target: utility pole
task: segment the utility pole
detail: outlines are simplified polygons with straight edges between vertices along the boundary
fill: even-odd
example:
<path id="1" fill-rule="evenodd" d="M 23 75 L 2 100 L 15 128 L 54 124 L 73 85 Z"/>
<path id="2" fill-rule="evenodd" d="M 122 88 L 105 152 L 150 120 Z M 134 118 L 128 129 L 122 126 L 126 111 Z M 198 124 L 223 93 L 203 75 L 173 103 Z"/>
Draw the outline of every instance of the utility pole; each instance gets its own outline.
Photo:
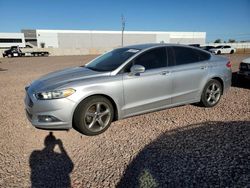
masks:
<path id="1" fill-rule="evenodd" d="M 121 21 L 122 29 L 121 27 L 122 31 L 122 37 L 121 41 L 122 39 L 121 44 L 123 48 L 123 46 L 124 32 L 125 28 L 125 24 L 126 22 L 124 17 L 122 13 L 121 17 Z"/>

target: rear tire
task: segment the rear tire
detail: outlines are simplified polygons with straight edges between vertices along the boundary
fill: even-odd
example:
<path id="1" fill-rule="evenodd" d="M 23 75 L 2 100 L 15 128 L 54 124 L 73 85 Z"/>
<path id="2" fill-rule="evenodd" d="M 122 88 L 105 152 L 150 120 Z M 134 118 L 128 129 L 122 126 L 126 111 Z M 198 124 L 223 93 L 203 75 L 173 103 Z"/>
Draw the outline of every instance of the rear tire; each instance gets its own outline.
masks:
<path id="1" fill-rule="evenodd" d="M 217 105 L 220 100 L 222 93 L 222 86 L 220 82 L 216 80 L 213 79 L 209 81 L 204 88 L 203 92 L 202 93 L 201 100 L 200 102 L 202 106 L 207 107 L 212 107 L 216 105 Z"/>
<path id="2" fill-rule="evenodd" d="M 233 54 L 234 52 L 234 50 L 232 50 L 231 49 L 230 54 Z"/>
<path id="3" fill-rule="evenodd" d="M 100 134 L 107 130 L 112 122 L 114 115 L 114 110 L 112 104 L 107 98 L 100 96 L 92 96 L 82 101 L 78 106 L 74 114 L 73 121 L 73 126 L 76 130 L 85 135 L 92 136 Z"/>
<path id="4" fill-rule="evenodd" d="M 218 51 L 217 54 L 220 55 L 221 53 L 221 51 Z"/>

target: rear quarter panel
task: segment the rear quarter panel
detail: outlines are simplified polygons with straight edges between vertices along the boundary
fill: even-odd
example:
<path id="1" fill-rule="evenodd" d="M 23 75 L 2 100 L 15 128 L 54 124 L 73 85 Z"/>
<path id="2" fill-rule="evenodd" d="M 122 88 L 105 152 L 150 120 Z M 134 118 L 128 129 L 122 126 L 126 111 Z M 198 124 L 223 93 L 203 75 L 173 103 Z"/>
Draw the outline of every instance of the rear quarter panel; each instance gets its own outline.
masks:
<path id="1" fill-rule="evenodd" d="M 225 65 L 229 62 L 229 59 L 225 57 L 221 56 L 218 56 L 212 55 L 208 65 L 208 70 L 209 68 L 208 75 L 208 80 L 212 79 L 213 78 L 220 78 L 223 82 L 223 91 L 225 92 L 229 89 L 231 85 L 232 73 L 231 68 L 229 68 Z"/>

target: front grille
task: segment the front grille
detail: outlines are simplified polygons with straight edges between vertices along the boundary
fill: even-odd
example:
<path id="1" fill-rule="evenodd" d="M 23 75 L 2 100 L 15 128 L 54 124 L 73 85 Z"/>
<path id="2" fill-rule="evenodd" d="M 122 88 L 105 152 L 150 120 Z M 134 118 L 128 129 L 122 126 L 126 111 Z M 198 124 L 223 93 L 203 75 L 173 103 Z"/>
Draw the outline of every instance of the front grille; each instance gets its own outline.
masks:
<path id="1" fill-rule="evenodd" d="M 250 64 L 245 63 L 241 63 L 240 66 L 240 70 L 242 71 L 247 70 L 245 71 L 250 70 Z"/>

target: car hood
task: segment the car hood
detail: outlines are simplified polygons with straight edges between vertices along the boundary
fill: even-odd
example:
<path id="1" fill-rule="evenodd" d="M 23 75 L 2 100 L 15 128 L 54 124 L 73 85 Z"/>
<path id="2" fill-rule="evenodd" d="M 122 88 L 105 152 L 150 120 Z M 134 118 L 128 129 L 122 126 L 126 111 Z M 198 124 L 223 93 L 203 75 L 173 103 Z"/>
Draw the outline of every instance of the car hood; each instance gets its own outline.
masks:
<path id="1" fill-rule="evenodd" d="M 250 64 L 250 58 L 247 58 L 241 61 L 244 63 Z"/>
<path id="2" fill-rule="evenodd" d="M 59 71 L 53 72 L 44 76 L 33 82 L 31 84 L 29 88 L 29 91 L 33 92 L 32 93 L 40 91 L 46 91 L 55 89 L 71 82 L 77 81 L 89 78 L 97 77 L 102 76 L 110 76 L 110 72 L 100 72 L 94 71 L 84 67 L 73 67 L 75 68 L 70 68 Z"/>
<path id="3" fill-rule="evenodd" d="M 12 51 L 9 49 L 7 50 L 6 50 L 2 53 L 7 53 Z"/>

